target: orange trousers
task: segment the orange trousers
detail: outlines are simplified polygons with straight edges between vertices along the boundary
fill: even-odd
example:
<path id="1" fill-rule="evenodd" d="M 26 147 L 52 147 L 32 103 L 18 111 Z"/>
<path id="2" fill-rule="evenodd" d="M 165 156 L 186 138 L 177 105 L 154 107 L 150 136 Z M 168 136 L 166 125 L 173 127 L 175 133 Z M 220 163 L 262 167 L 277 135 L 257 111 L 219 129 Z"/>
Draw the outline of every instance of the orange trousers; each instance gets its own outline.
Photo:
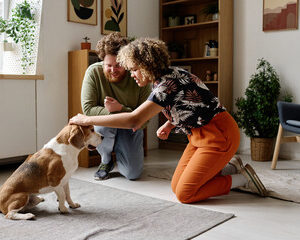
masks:
<path id="1" fill-rule="evenodd" d="M 220 175 L 221 170 L 223 169 L 237 151 L 240 141 L 240 136 L 239 129 L 236 122 L 228 112 L 223 112 L 218 114 L 206 125 L 200 128 L 192 129 L 192 134 L 188 136 L 189 142 L 177 166 L 172 179 L 171 186 L 179 201 L 183 203 L 191 203 L 200 201 L 210 197 L 228 194 L 232 184 L 232 179 L 230 175 L 224 176 Z"/>

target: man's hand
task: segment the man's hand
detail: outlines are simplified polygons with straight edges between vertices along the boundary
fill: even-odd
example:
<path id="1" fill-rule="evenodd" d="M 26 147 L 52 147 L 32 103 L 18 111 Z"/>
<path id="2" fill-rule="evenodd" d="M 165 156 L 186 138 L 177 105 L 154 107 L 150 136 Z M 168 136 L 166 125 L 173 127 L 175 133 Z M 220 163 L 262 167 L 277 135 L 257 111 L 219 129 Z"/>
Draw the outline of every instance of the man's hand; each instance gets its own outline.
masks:
<path id="1" fill-rule="evenodd" d="M 107 96 L 106 96 L 104 100 L 104 106 L 108 111 L 112 113 L 113 112 L 117 112 L 122 110 L 122 104 L 121 104 L 115 99 L 111 97 Z"/>

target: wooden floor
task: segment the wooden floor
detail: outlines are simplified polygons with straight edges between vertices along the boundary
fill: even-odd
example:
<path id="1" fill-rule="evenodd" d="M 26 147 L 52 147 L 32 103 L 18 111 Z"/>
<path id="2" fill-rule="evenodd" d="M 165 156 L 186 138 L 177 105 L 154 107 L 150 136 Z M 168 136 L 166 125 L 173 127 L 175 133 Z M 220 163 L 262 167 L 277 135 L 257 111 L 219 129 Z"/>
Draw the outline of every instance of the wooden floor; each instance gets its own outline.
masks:
<path id="1" fill-rule="evenodd" d="M 222 212 L 234 213 L 236 217 L 210 230 L 193 239 L 220 240 L 291 240 L 300 239 L 300 204 L 269 198 L 261 198 L 255 195 L 237 192 L 231 192 L 228 195 L 204 201 L 200 203 L 194 204 L 194 206 Z M 171 201 L 178 202 L 170 187 L 170 181 L 143 176 L 139 181 L 130 181 L 125 179 L 121 176 L 117 176 L 104 181 L 97 181 L 93 180 L 93 175 L 96 170 L 96 167 L 92 168 L 79 168 L 76 172 L 73 177 L 79 179 L 109 186 L 146 195 Z M 181 153 L 177 151 L 159 150 L 150 150 L 148 155 L 145 159 L 145 165 L 167 164 L 178 160 Z M 0 183 L 1 185 L 12 172 L 12 168 L 0 166 Z"/>

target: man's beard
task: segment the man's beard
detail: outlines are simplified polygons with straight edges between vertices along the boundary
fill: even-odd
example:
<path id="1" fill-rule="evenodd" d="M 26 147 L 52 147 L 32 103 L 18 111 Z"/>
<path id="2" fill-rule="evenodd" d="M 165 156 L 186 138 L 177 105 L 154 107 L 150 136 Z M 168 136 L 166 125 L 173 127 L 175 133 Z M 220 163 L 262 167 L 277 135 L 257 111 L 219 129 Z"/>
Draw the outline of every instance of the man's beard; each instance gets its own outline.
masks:
<path id="1" fill-rule="evenodd" d="M 121 81 L 125 78 L 126 72 L 122 73 L 124 74 L 119 74 L 118 77 L 114 77 L 109 73 L 104 71 L 104 74 L 106 78 L 110 82 L 116 83 Z"/>

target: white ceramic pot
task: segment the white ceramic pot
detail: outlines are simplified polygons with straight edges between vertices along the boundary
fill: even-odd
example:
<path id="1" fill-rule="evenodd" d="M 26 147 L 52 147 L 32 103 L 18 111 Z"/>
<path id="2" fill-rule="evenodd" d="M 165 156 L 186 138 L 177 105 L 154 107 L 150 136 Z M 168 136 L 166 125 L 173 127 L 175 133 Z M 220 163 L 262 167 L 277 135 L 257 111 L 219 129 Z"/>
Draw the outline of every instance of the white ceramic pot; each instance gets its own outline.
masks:
<path id="1" fill-rule="evenodd" d="M 210 48 L 209 52 L 210 50 L 210 55 L 211 57 L 215 57 L 218 56 L 218 48 Z"/>
<path id="2" fill-rule="evenodd" d="M 219 18 L 219 13 L 216 13 L 212 15 L 212 20 L 218 20 Z"/>

